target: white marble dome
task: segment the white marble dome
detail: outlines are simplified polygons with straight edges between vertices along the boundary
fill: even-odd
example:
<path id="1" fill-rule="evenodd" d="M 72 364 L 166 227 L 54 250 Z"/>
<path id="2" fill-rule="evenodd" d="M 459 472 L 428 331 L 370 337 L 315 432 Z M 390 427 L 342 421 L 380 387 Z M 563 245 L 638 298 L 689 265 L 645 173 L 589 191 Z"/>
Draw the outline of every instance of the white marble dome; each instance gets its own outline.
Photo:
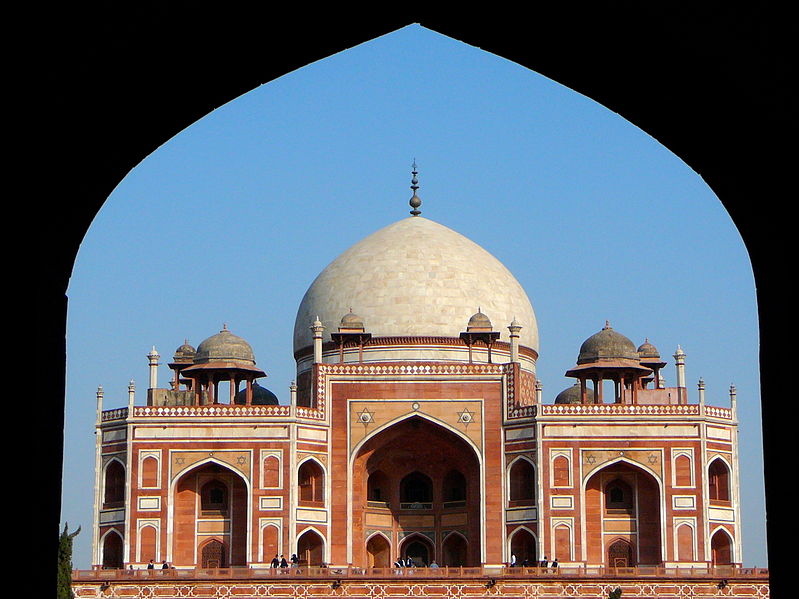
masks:
<path id="1" fill-rule="evenodd" d="M 458 337 L 478 309 L 489 318 L 495 330 L 501 333 L 500 340 L 509 341 L 507 325 L 515 318 L 521 326 L 520 344 L 538 351 L 538 328 L 532 305 L 523 288 L 503 264 L 480 246 L 453 230 L 421 216 L 410 216 L 372 234 L 345 251 L 322 271 L 307 290 L 298 310 L 294 331 L 294 352 L 313 344 L 311 326 L 317 315 L 324 328 L 324 341 L 330 340 L 330 334 L 336 332 L 343 316 L 351 310 L 360 316 L 367 332 L 375 337 L 396 336 L 425 336 Z"/>

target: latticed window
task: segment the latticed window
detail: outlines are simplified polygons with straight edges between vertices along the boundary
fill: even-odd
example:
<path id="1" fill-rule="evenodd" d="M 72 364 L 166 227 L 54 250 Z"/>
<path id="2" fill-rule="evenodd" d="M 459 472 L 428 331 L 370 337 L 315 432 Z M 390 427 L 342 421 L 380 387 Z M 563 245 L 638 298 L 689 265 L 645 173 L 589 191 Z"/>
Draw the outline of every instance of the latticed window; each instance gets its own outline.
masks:
<path id="1" fill-rule="evenodd" d="M 201 492 L 201 509 L 204 514 L 210 514 L 214 513 L 223 514 L 228 510 L 228 493 L 226 485 L 222 482 L 218 480 L 212 480 L 203 485 Z"/>
<path id="2" fill-rule="evenodd" d="M 632 511 L 633 505 L 633 492 L 629 485 L 622 481 L 617 479 L 609 483 L 605 489 L 605 506 L 607 511 L 614 512 L 628 512 Z"/>
<path id="3" fill-rule="evenodd" d="M 414 472 L 403 478 L 400 484 L 400 490 L 401 502 L 410 504 L 417 503 L 425 504 L 433 501 L 433 491 L 431 479 L 419 472 Z"/>

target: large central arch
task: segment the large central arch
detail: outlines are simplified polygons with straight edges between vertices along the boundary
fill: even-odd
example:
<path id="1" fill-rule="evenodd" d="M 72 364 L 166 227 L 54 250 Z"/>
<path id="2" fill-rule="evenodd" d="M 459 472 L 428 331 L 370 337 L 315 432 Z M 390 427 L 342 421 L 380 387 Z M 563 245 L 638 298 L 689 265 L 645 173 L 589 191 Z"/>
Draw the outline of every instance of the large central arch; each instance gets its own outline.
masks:
<path id="1" fill-rule="evenodd" d="M 391 562 L 408 550 L 411 536 L 426 547 L 413 545 L 421 557 L 441 563 L 445 555 L 456 565 L 479 565 L 481 558 L 482 519 L 481 464 L 475 448 L 459 435 L 442 425 L 424 417 L 415 415 L 392 424 L 376 433 L 357 448 L 352 463 L 352 562 L 365 566 L 374 561 L 374 542 L 367 548 L 368 538 L 378 532 L 389 541 Z"/>
<path id="2" fill-rule="evenodd" d="M 663 560 L 663 525 L 662 490 L 658 479 L 644 468 L 625 460 L 618 460 L 597 469 L 585 480 L 585 537 L 596 540 L 587 544 L 585 558 L 591 563 L 602 563 L 611 567 L 647 565 L 660 565 Z"/>
<path id="3" fill-rule="evenodd" d="M 247 483 L 241 475 L 226 465 L 216 461 L 210 460 L 197 465 L 183 473 L 173 482 L 170 505 L 172 526 L 169 542 L 170 561 L 176 566 L 217 567 L 246 566 L 248 562 L 249 530 L 249 492 Z"/>

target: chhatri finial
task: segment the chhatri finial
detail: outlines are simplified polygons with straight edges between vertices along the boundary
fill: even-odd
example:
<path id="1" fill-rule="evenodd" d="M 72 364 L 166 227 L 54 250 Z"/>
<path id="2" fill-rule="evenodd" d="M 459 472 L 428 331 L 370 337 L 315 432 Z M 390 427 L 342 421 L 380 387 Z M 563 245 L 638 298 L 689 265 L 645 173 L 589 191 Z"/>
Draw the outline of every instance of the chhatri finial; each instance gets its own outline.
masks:
<path id="1" fill-rule="evenodd" d="M 413 195 L 408 204 L 412 207 L 410 214 L 414 216 L 418 216 L 422 212 L 418 209 L 421 204 L 421 199 L 417 195 L 416 190 L 419 189 L 417 175 L 418 173 L 415 158 L 412 167 L 412 183 L 411 188 L 413 191 Z"/>

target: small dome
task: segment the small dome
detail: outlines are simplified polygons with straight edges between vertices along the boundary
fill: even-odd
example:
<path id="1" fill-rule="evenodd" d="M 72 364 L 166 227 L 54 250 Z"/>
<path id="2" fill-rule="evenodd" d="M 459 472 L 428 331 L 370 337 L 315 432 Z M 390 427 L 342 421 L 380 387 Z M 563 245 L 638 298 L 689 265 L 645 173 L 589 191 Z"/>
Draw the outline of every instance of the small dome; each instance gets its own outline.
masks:
<path id="1" fill-rule="evenodd" d="M 196 364 L 217 361 L 241 361 L 255 364 L 254 354 L 250 345 L 243 339 L 231 333 L 226 326 L 218 333 L 208 338 L 199 344 L 194 361 Z"/>
<path id="2" fill-rule="evenodd" d="M 492 324 L 489 318 L 478 309 L 478 312 L 471 316 L 468 322 L 467 329 L 468 330 L 475 328 L 482 329 L 492 329 Z"/>
<path id="3" fill-rule="evenodd" d="M 173 360 L 177 362 L 182 361 L 193 360 L 196 354 L 196 349 L 188 343 L 188 340 L 185 340 L 183 344 L 175 350 Z"/>
<path id="4" fill-rule="evenodd" d="M 364 325 L 363 319 L 359 316 L 355 314 L 350 310 L 350 312 L 346 314 L 342 318 L 340 322 L 340 328 L 345 329 L 359 329 L 363 330 L 365 328 Z"/>
<path id="5" fill-rule="evenodd" d="M 580 348 L 577 364 L 582 364 L 596 361 L 602 359 L 627 359 L 638 360 L 639 356 L 635 346 L 631 340 L 611 328 L 607 321 L 604 328 L 584 341 Z"/>
<path id="6" fill-rule="evenodd" d="M 637 352 L 641 358 L 655 358 L 659 359 L 660 355 L 656 347 L 650 343 L 649 344 L 648 337 L 643 344 L 637 348 Z"/>
<path id="7" fill-rule="evenodd" d="M 252 384 L 252 405 L 279 405 L 279 401 L 277 397 L 274 393 L 258 384 L 255 380 Z M 246 387 L 237 392 L 234 398 L 234 403 L 238 405 L 242 405 L 246 404 Z"/>
<path id="8" fill-rule="evenodd" d="M 554 402 L 556 404 L 581 404 L 581 390 L 580 383 L 576 382 L 573 386 L 566 389 L 557 395 Z M 590 387 L 586 387 L 586 393 L 587 401 L 593 402 L 594 396 L 594 392 Z"/>

